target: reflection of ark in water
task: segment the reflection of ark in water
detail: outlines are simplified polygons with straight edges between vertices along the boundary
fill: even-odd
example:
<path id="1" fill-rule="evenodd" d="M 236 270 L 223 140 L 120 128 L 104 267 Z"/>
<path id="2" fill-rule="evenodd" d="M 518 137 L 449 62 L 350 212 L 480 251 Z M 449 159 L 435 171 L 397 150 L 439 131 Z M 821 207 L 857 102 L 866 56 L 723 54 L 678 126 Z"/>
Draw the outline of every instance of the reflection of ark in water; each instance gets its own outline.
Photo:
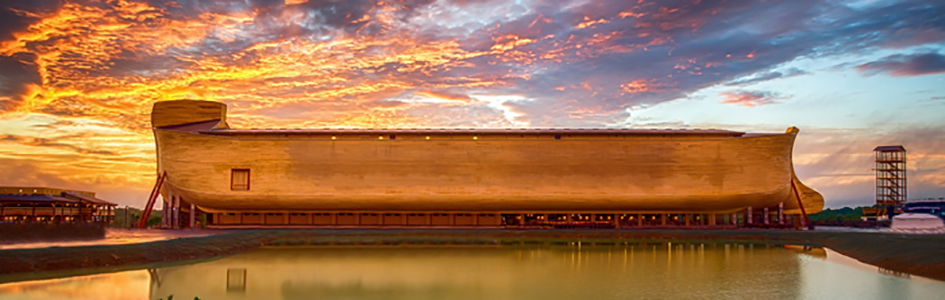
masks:
<path id="1" fill-rule="evenodd" d="M 803 210 L 811 214 L 823 208 L 823 196 L 800 183 L 793 172 L 792 149 L 797 130 L 792 127 L 782 134 L 752 134 L 720 130 L 545 129 L 232 129 L 226 122 L 226 105 L 216 102 L 181 100 L 155 103 L 151 116 L 157 147 L 158 174 L 167 174 L 161 193 L 166 200 L 167 226 L 190 226 L 205 213 L 210 226 L 384 226 L 596 226 L 607 227 L 712 225 L 720 226 L 796 224 Z"/>
<path id="2" fill-rule="evenodd" d="M 737 244 L 680 244 L 674 243 L 591 245 L 585 243 L 583 247 L 542 245 L 513 247 L 478 246 L 350 246 L 264 248 L 207 262 L 156 269 L 151 272 L 151 298 L 199 299 L 536 299 L 695 298 L 711 290 L 715 296 L 730 295 L 746 298 L 784 298 L 798 292 L 802 278 L 800 254 L 822 261 L 823 249 L 796 249 Z M 770 271 L 759 277 L 761 266 Z"/>

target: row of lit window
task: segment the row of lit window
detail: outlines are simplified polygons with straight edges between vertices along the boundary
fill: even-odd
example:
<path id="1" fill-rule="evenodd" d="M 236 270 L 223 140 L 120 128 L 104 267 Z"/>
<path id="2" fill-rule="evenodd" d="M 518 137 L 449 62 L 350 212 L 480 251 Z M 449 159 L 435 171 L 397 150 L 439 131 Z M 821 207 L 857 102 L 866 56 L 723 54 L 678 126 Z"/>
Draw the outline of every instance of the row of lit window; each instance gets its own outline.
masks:
<path id="1" fill-rule="evenodd" d="M 433 216 L 437 217 L 442 216 L 448 216 L 451 214 L 441 213 L 432 213 L 428 214 L 420 213 L 408 213 L 404 214 L 400 213 L 336 213 L 337 216 L 345 217 L 346 216 L 358 216 L 356 215 L 373 217 L 384 216 L 400 216 L 404 215 L 411 216 Z M 285 213 L 221 213 L 220 215 L 232 217 L 242 214 L 244 216 L 257 216 L 261 215 L 274 216 L 283 216 Z M 470 213 L 455 213 L 454 216 L 467 217 L 471 217 L 475 215 Z M 333 213 L 309 213 L 313 216 L 331 216 Z M 307 213 L 289 213 L 290 216 L 306 216 L 310 214 Z M 496 214 L 478 214 L 479 216 L 490 217 L 494 217 Z"/>
<path id="2" fill-rule="evenodd" d="M 379 140 L 386 140 L 384 139 L 391 140 L 396 140 L 398 136 L 394 135 L 392 135 L 386 136 L 380 135 L 376 138 Z M 554 139 L 559 140 L 561 139 L 561 135 L 556 135 L 555 134 Z M 473 140 L 477 140 L 480 138 L 477 136 L 472 136 L 471 139 Z M 425 136 L 424 139 L 427 140 L 432 140 L 431 136 Z M 331 140 L 336 140 L 339 138 L 336 136 L 331 136 Z"/>
<path id="3" fill-rule="evenodd" d="M 7 204 L 3 206 L 6 207 L 29 207 L 46 208 L 55 207 L 52 205 L 48 204 L 36 205 L 24 203 L 17 203 L 15 204 Z M 54 205 L 56 208 L 73 207 L 78 207 L 81 205 L 79 204 L 62 203 Z M 84 207 L 92 207 L 90 206 L 81 206 Z"/>
<path id="4" fill-rule="evenodd" d="M 591 215 L 576 214 L 570 216 L 570 220 L 575 221 L 591 221 Z M 563 221 L 568 219 L 566 215 L 551 214 L 547 217 L 553 221 Z M 543 220 L 547 219 L 545 215 L 526 214 L 525 217 L 530 219 Z M 598 215 L 594 220 L 601 221 L 608 221 L 613 219 L 613 215 Z M 636 215 L 621 215 L 618 219 L 625 220 L 636 220 Z M 649 216 L 643 216 L 643 219 L 657 220 L 658 216 L 656 215 Z M 675 221 L 680 219 L 680 215 L 671 215 L 670 219 Z M 701 220 L 701 215 L 693 215 L 694 220 Z M 516 219 L 521 219 L 522 216 L 515 216 Z"/>
<path id="5" fill-rule="evenodd" d="M 31 217 L 34 221 L 39 222 L 54 221 L 55 219 L 54 217 L 46 216 L 38 216 L 34 217 L 28 216 L 5 216 L 1 219 L 6 222 L 29 221 Z M 69 216 L 64 216 L 60 218 L 63 221 L 74 221 L 77 217 Z"/>
<path id="6" fill-rule="evenodd" d="M 396 135 L 391 135 L 385 138 L 385 136 L 378 136 L 378 140 L 383 140 L 387 139 L 392 140 L 396 140 Z M 425 136 L 424 139 L 427 140 L 431 140 L 431 136 Z M 337 140 L 337 136 L 331 136 L 331 140 Z M 478 136 L 474 136 L 473 135 L 472 140 L 478 140 Z"/>

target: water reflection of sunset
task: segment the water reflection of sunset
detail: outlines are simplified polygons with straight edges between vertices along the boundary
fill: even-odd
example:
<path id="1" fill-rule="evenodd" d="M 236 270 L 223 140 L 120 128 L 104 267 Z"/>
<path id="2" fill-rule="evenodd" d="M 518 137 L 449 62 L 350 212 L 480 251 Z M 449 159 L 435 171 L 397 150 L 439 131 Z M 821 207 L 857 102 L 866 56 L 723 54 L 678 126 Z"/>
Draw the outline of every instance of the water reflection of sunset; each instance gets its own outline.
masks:
<path id="1" fill-rule="evenodd" d="M 653 243 L 645 244 L 595 245 L 569 246 L 482 246 L 458 245 L 277 247 L 260 249 L 214 260 L 152 269 L 0 285 L 0 296 L 16 293 L 20 299 L 77 298 L 112 299 L 180 299 L 307 299 L 311 298 L 376 299 L 549 299 L 574 298 L 615 299 L 639 298 L 808 298 L 927 299 L 945 291 L 945 285 L 938 281 L 888 275 L 829 249 L 738 244 Z"/>

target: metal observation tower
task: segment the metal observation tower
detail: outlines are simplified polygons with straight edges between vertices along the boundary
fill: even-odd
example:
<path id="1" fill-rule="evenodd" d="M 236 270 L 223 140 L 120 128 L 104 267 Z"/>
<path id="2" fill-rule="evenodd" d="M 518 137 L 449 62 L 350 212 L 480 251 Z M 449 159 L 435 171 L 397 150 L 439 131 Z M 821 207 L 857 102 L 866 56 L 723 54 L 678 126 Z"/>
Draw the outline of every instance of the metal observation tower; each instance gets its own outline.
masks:
<path id="1" fill-rule="evenodd" d="M 877 212 L 877 217 L 884 215 L 891 217 L 896 207 L 906 201 L 907 197 L 906 158 L 906 149 L 901 145 L 893 146 L 879 146 L 874 149 L 875 157 L 875 181 L 876 205 L 882 209 Z"/>

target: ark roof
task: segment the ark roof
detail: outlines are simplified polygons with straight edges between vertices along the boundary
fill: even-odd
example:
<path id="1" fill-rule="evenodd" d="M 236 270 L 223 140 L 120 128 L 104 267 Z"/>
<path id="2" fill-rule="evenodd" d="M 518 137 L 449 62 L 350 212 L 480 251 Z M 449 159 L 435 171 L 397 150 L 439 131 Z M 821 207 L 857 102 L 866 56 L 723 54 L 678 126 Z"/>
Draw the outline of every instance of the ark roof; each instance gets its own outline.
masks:
<path id="1" fill-rule="evenodd" d="M 649 136 L 653 135 L 722 136 L 738 137 L 744 135 L 744 132 L 712 129 L 623 129 L 601 128 L 517 128 L 495 129 L 451 128 L 386 129 L 344 129 L 325 128 L 321 129 L 220 129 L 202 130 L 200 133 L 216 135 L 315 135 L 338 134 L 464 134 L 498 135 L 507 134 L 527 135 L 550 134 L 589 135 L 632 135 Z"/>

